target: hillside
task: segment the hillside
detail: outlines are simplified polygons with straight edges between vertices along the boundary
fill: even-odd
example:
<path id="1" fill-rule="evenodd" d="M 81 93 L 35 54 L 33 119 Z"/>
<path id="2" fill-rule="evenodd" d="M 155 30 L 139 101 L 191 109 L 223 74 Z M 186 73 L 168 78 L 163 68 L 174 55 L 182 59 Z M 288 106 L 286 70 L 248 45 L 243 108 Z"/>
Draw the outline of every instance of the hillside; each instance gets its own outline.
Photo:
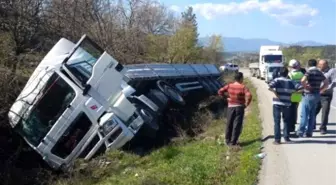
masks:
<path id="1" fill-rule="evenodd" d="M 283 51 L 287 62 L 291 59 L 295 58 L 296 59 L 300 61 L 304 64 L 310 59 L 314 58 L 315 59 L 327 59 L 331 65 L 335 64 L 336 62 L 336 52 L 335 54 L 336 49 L 336 45 L 328 45 L 324 46 L 309 46 L 305 47 L 299 46 L 292 46 L 284 49 Z"/>
<path id="2" fill-rule="evenodd" d="M 261 45 L 271 45 L 292 46 L 296 46 L 294 45 L 303 46 L 322 46 L 327 44 L 320 43 L 313 41 L 301 41 L 294 43 L 286 43 L 275 41 L 274 41 L 267 39 L 247 39 L 236 37 L 225 37 L 221 39 L 224 44 L 224 48 L 225 52 L 257 52 L 259 49 Z M 209 42 L 209 37 L 201 37 L 203 38 L 199 38 L 199 44 L 201 45 L 205 45 Z"/>

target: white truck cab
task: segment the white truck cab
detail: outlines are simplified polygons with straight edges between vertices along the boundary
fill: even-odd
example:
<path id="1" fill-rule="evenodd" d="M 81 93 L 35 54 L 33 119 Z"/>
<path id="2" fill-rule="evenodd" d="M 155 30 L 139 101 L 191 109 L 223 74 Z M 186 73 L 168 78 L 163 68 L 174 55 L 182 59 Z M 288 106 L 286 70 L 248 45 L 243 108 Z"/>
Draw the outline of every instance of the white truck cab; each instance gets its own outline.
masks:
<path id="1" fill-rule="evenodd" d="M 69 165 L 74 159 L 80 155 L 88 159 L 93 156 L 102 145 L 106 148 L 118 148 L 130 140 L 144 122 L 141 116 L 136 113 L 136 108 L 126 97 L 124 90 L 121 85 L 123 82 L 123 72 L 117 61 L 101 49 L 87 37 L 84 35 L 77 45 L 65 39 L 61 39 L 44 58 L 33 73 L 22 92 L 12 106 L 8 115 L 11 124 L 17 132 L 21 134 L 28 144 L 37 151 L 50 166 L 57 168 L 63 165 Z"/>
<path id="2" fill-rule="evenodd" d="M 265 79 L 266 82 L 269 82 L 272 78 L 272 73 L 275 68 L 283 67 L 284 65 L 284 59 L 282 51 L 280 47 L 281 46 L 262 46 L 260 47 L 259 64 L 259 71 L 257 77 L 263 79 Z"/>

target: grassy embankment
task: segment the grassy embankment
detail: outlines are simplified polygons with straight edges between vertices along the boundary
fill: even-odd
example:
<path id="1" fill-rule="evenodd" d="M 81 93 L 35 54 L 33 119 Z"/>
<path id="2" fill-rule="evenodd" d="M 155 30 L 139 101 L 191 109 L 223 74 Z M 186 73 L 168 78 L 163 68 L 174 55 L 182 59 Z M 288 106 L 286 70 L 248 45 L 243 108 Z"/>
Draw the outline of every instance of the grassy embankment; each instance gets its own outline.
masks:
<path id="1" fill-rule="evenodd" d="M 82 163 L 77 166 L 75 171 L 67 178 L 54 181 L 54 183 L 59 185 L 72 184 L 114 184 L 119 185 L 142 184 L 163 184 L 177 184 L 186 185 L 205 184 L 214 185 L 218 184 L 239 185 L 251 185 L 256 183 L 259 169 L 261 161 L 254 156 L 260 152 L 261 143 L 260 139 L 261 135 L 261 129 L 256 92 L 256 90 L 249 81 L 246 81 L 253 94 L 254 98 L 251 106 L 247 109 L 243 132 L 240 141 L 243 147 L 240 149 L 229 149 L 225 146 L 218 143 L 218 137 L 222 140 L 223 128 L 224 128 L 223 119 L 217 120 L 206 117 L 200 120 L 211 121 L 205 132 L 195 138 L 191 139 L 186 138 L 172 143 L 168 146 L 159 149 L 144 157 L 141 157 L 120 151 L 114 151 L 107 154 L 102 158 L 96 160 L 89 163 Z"/>

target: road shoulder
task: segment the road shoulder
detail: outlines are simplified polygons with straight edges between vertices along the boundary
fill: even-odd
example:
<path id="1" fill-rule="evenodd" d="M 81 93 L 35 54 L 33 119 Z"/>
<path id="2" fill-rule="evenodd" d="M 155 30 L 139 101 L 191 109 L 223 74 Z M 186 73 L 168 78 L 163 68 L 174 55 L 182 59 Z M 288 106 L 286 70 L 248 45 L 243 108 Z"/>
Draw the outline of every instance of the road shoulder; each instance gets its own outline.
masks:
<path id="1" fill-rule="evenodd" d="M 286 157 L 284 150 L 281 146 L 276 146 L 272 144 L 273 140 L 273 135 L 274 131 L 273 130 L 274 126 L 272 114 L 273 115 L 271 104 L 272 105 L 271 101 L 272 97 L 270 93 L 267 90 L 265 82 L 254 78 L 250 78 L 254 86 L 257 87 L 257 93 L 259 101 L 260 118 L 262 122 L 263 132 L 262 130 L 263 140 L 263 148 L 262 152 L 263 152 L 267 155 L 263 160 L 259 176 L 259 185 L 270 185 L 268 184 L 276 185 L 290 185 L 289 178 L 290 180 L 290 171 L 288 168 Z"/>

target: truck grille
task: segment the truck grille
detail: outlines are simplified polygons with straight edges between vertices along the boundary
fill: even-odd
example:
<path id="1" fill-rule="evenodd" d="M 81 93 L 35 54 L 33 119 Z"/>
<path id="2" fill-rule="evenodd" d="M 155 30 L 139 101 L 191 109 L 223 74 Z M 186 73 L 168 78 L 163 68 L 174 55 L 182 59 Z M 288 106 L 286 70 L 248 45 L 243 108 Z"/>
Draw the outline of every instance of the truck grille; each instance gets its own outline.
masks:
<path id="1" fill-rule="evenodd" d="M 99 137 L 100 136 L 96 135 L 87 146 L 82 152 L 79 157 L 82 158 L 84 158 L 93 148 L 99 141 Z"/>
<path id="2" fill-rule="evenodd" d="M 95 136 L 90 142 L 87 146 L 82 152 L 79 157 L 81 158 L 85 158 L 89 153 L 96 145 L 99 141 L 100 139 L 98 135 L 95 135 Z M 94 157 L 100 154 L 101 153 L 102 153 L 106 150 L 106 146 L 104 145 L 102 145 L 96 152 L 93 157 Z"/>
<path id="3" fill-rule="evenodd" d="M 117 139 L 117 138 L 122 132 L 122 128 L 120 127 L 118 127 L 116 131 L 108 138 L 108 142 L 110 143 L 114 143 L 112 142 Z"/>

